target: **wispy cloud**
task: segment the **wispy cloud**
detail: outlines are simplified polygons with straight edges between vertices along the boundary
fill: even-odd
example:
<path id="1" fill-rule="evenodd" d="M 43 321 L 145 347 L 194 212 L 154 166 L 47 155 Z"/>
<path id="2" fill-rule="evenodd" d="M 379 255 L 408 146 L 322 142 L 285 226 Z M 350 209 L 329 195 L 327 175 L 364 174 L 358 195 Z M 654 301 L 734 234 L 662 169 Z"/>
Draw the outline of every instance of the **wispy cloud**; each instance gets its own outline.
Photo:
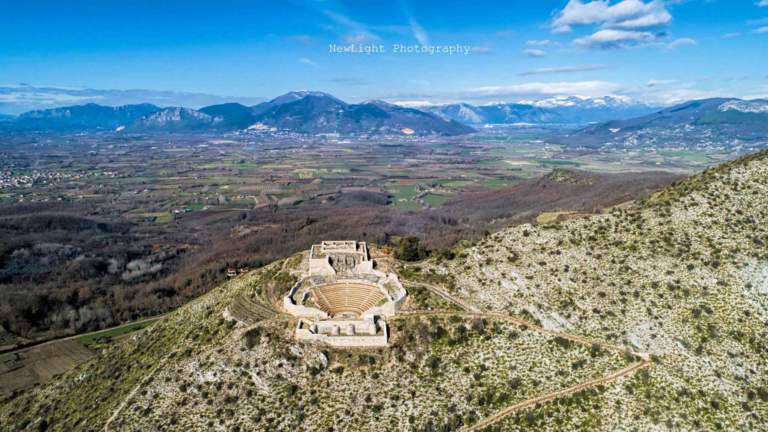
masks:
<path id="1" fill-rule="evenodd" d="M 289 40 L 300 43 L 304 45 L 307 45 L 311 44 L 314 40 L 311 36 L 304 34 L 299 34 L 297 35 L 293 35 L 288 37 Z"/>
<path id="2" fill-rule="evenodd" d="M 606 29 L 598 31 L 591 35 L 575 39 L 574 42 L 576 45 L 588 48 L 607 49 L 624 48 L 645 43 L 653 42 L 657 39 L 655 35 L 649 32 L 630 31 L 624 30 Z"/>
<path id="3" fill-rule="evenodd" d="M 416 19 L 413 14 L 407 0 L 401 0 L 400 4 L 403 12 L 407 18 L 412 35 L 416 39 L 419 44 L 424 45 L 429 45 L 429 37 L 427 33 L 420 23 Z"/>
<path id="4" fill-rule="evenodd" d="M 646 83 L 646 87 L 655 87 L 667 85 L 672 84 L 677 82 L 676 80 L 664 79 L 651 79 Z"/>
<path id="5" fill-rule="evenodd" d="M 496 86 L 484 86 L 471 89 L 469 94 L 473 94 L 479 96 L 495 96 L 499 97 L 516 96 L 553 95 L 576 95 L 592 97 L 603 96 L 611 94 L 622 88 L 617 84 L 612 82 L 602 81 L 575 81 L 573 82 L 536 82 L 506 85 Z"/>
<path id="6" fill-rule="evenodd" d="M 553 44 L 552 40 L 544 39 L 542 40 L 530 40 L 526 41 L 526 45 L 531 46 L 547 46 Z"/>
<path id="7" fill-rule="evenodd" d="M 494 51 L 493 50 L 493 49 L 489 47 L 483 46 L 474 46 L 470 49 L 472 53 L 481 54 L 488 54 Z"/>
<path id="8" fill-rule="evenodd" d="M 317 63 L 310 59 L 305 57 L 301 57 L 303 58 L 299 58 L 298 61 L 303 64 L 314 67 L 317 67 L 318 65 Z"/>
<path id="9" fill-rule="evenodd" d="M 371 84 L 371 82 L 363 79 L 362 78 L 341 76 L 342 77 L 336 77 L 326 80 L 329 82 L 342 85 L 353 86 L 362 86 Z"/>
<path id="10" fill-rule="evenodd" d="M 530 57 L 533 57 L 538 58 L 546 56 L 547 52 L 540 49 L 534 49 L 530 48 L 532 49 L 526 49 L 522 52 Z"/>
<path id="11" fill-rule="evenodd" d="M 560 67 L 540 68 L 522 72 L 517 75 L 521 76 L 540 75 L 549 74 L 572 73 L 585 72 L 590 71 L 601 70 L 609 67 L 605 65 L 583 65 L 581 66 L 566 66 Z"/>
<path id="12" fill-rule="evenodd" d="M 756 33 L 761 34 L 763 34 L 768 33 L 768 26 L 762 26 L 764 27 L 760 27 L 753 31 Z"/>
<path id="13" fill-rule="evenodd" d="M 361 43 L 378 41 L 381 39 L 378 35 L 374 33 L 364 24 L 355 20 L 344 14 L 327 9 L 323 9 L 322 13 L 337 25 L 342 27 L 342 31 L 346 33 L 343 37 L 347 43 Z"/>
<path id="14" fill-rule="evenodd" d="M 668 49 L 673 49 L 685 46 L 693 46 L 697 45 L 697 41 L 691 38 L 678 38 L 666 45 Z"/>
<path id="15" fill-rule="evenodd" d="M 768 7 L 768 0 L 761 0 L 756 3 L 756 5 L 759 7 Z"/>

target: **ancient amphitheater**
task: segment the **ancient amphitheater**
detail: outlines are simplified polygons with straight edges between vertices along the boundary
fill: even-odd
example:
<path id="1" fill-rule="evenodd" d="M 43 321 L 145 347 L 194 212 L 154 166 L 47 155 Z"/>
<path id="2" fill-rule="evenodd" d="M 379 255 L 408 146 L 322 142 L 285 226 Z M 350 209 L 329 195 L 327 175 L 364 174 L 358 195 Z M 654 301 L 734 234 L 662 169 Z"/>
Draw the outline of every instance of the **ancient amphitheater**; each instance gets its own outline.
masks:
<path id="1" fill-rule="evenodd" d="M 386 319 L 396 314 L 406 297 L 406 292 L 395 274 L 378 270 L 375 261 L 371 259 L 365 242 L 349 241 L 324 241 L 310 248 L 308 259 L 308 271 L 283 297 L 283 306 L 287 312 L 299 318 L 295 332 L 296 339 L 321 342 L 335 347 L 373 347 L 388 346 L 388 330 Z"/>

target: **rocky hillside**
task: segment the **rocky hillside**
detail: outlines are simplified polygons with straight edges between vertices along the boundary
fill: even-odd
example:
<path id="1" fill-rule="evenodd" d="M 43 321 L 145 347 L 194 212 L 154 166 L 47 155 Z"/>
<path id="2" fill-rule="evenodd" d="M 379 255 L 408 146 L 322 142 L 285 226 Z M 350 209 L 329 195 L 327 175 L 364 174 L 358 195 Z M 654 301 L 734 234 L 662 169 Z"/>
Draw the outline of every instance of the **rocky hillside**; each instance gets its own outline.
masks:
<path id="1" fill-rule="evenodd" d="M 768 409 L 768 260 L 768 152 L 761 152 L 677 183 L 642 202 L 612 209 L 611 213 L 549 225 L 524 225 L 495 234 L 476 246 L 463 251 L 453 260 L 429 265 L 428 271 L 451 278 L 456 294 L 485 309 L 529 317 L 547 328 L 566 330 L 651 353 L 655 361 L 648 374 L 630 381 L 640 386 L 639 391 L 626 384 L 613 386 L 592 397 L 589 410 L 578 415 L 594 416 L 603 430 L 748 430 L 765 429 Z M 552 415 L 573 415 L 555 404 L 537 409 L 536 416 L 543 422 Z"/>
<path id="2" fill-rule="evenodd" d="M 512 412 L 489 426 L 490 430 L 764 430 L 768 413 L 768 247 L 768 152 L 760 153 L 683 180 L 643 201 L 614 208 L 610 213 L 535 226 L 525 225 L 498 232 L 477 245 L 400 269 L 402 279 L 426 281 L 483 310 L 484 314 L 418 312 L 391 320 L 390 349 L 363 351 L 337 351 L 292 341 L 293 323 L 277 309 L 279 295 L 291 285 L 302 268 L 301 256 L 279 261 L 227 283 L 166 317 L 152 328 L 102 352 L 97 357 L 45 385 L 17 395 L 0 404 L 0 424 L 4 430 L 382 430 L 455 430 L 480 425 L 507 409 Z M 442 305 L 415 288 L 407 306 L 417 311 Z"/>
<path id="3" fill-rule="evenodd" d="M 592 125 L 565 135 L 554 137 L 551 141 L 574 147 L 600 148 L 606 146 L 635 148 L 644 146 L 661 147 L 711 147 L 744 148 L 745 152 L 752 148 L 765 148 L 768 131 L 768 101 L 759 99 L 751 100 L 744 100 L 732 98 L 713 98 L 689 101 L 646 115 L 622 120 L 616 119 Z"/>

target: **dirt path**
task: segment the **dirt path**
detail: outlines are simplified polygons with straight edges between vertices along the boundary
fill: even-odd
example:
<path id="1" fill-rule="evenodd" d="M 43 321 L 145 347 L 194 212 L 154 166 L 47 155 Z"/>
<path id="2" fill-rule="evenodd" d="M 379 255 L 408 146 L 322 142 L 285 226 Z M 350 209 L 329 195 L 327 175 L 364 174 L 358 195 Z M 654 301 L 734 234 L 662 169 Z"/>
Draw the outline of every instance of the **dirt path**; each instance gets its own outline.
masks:
<path id="1" fill-rule="evenodd" d="M 605 376 L 583 382 L 566 388 L 525 400 L 509 406 L 484 419 L 473 425 L 463 429 L 466 432 L 471 432 L 480 431 L 494 424 L 517 411 L 524 409 L 537 404 L 551 401 L 558 398 L 570 395 L 589 388 L 614 382 L 624 377 L 630 376 L 642 369 L 650 366 L 650 361 L 642 360 Z"/>
<path id="2" fill-rule="evenodd" d="M 396 319 L 400 316 L 460 316 L 468 318 L 492 318 L 514 323 L 549 336 L 563 338 L 584 345 L 590 346 L 595 345 L 613 352 L 621 354 L 630 354 L 642 359 L 608 375 L 579 383 L 569 387 L 524 400 L 508 406 L 470 426 L 462 430 L 466 432 L 473 432 L 482 430 L 494 424 L 515 412 L 535 405 L 573 394 L 586 389 L 607 384 L 632 375 L 640 370 L 651 366 L 650 356 L 646 353 L 635 352 L 628 348 L 606 342 L 592 340 L 582 336 L 560 331 L 550 330 L 521 319 L 499 313 L 488 312 L 484 313 L 478 308 L 452 295 L 443 288 L 426 283 L 403 280 L 403 285 L 419 286 L 460 307 L 465 312 L 435 311 L 402 311 L 392 319 Z"/>
<path id="3" fill-rule="evenodd" d="M 128 394 L 113 412 L 111 416 L 106 420 L 103 430 L 107 432 L 111 423 L 113 422 L 138 391 L 146 385 L 146 384 L 154 375 L 166 362 L 172 355 L 176 353 L 176 350 L 172 350 L 162 358 L 154 368 L 143 378 L 140 381 Z"/>
<path id="4" fill-rule="evenodd" d="M 454 304 L 466 312 L 475 313 L 481 313 L 480 309 L 467 303 L 460 299 L 452 295 L 444 289 L 435 285 L 426 283 L 403 280 L 402 283 L 406 286 L 415 286 L 422 287 L 445 300 Z"/>
<path id="5" fill-rule="evenodd" d="M 153 378 L 156 373 L 163 367 L 170 357 L 177 353 L 177 350 L 172 350 L 161 359 L 158 363 L 126 396 L 123 400 L 114 410 L 112 414 L 107 420 L 104 425 L 103 432 L 109 432 L 111 424 L 120 414 L 123 410 L 130 402 L 137 392 L 143 388 L 149 380 Z M 242 337 L 242 335 L 248 330 L 258 326 L 262 326 L 271 323 L 288 320 L 283 316 L 276 316 L 276 317 L 257 322 L 257 323 L 244 327 L 237 331 L 236 338 Z M 209 347 L 207 351 L 212 351 L 217 347 Z"/>

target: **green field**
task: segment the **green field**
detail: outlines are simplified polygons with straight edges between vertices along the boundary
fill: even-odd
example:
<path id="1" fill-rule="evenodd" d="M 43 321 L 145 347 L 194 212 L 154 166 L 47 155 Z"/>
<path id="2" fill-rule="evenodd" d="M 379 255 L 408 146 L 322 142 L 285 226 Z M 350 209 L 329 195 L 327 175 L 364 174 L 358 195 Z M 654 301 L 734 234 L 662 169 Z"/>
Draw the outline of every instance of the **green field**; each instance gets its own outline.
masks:
<path id="1" fill-rule="evenodd" d="M 424 196 L 422 200 L 432 207 L 439 207 L 448 200 L 451 198 L 449 196 L 430 193 Z"/>
<path id="2" fill-rule="evenodd" d="M 85 334 L 79 337 L 78 340 L 88 346 L 93 345 L 103 344 L 105 340 L 111 339 L 137 331 L 144 329 L 152 325 L 160 319 L 160 317 L 131 323 L 97 332 Z"/>

